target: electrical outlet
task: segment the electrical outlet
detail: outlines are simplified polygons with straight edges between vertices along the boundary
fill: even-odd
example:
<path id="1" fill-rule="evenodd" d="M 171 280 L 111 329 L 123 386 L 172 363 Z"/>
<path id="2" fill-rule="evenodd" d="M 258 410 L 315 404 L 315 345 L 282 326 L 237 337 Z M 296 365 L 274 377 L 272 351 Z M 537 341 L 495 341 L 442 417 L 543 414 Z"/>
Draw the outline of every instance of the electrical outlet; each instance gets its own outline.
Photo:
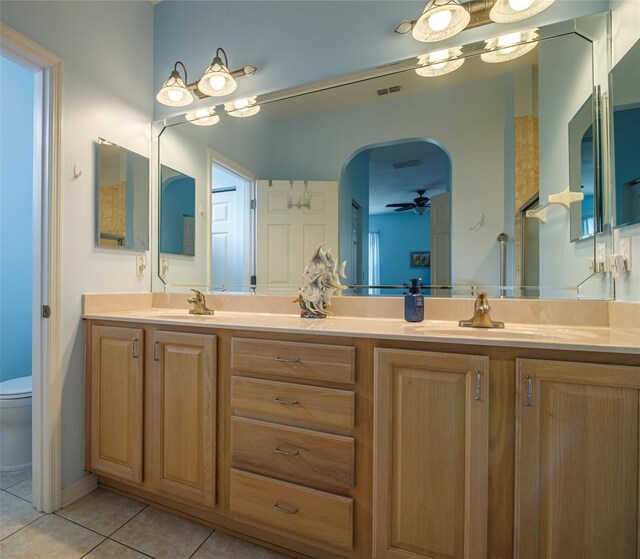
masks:
<path id="1" fill-rule="evenodd" d="M 597 272 L 606 272 L 606 243 L 598 243 L 597 246 L 596 252 Z"/>
<path id="2" fill-rule="evenodd" d="M 631 237 L 620 238 L 620 252 L 625 260 L 626 268 L 627 272 L 631 271 Z"/>
<path id="3" fill-rule="evenodd" d="M 144 276 L 146 268 L 146 259 L 144 255 L 138 255 L 140 256 L 136 256 L 136 274 L 139 278 L 140 277 Z"/>

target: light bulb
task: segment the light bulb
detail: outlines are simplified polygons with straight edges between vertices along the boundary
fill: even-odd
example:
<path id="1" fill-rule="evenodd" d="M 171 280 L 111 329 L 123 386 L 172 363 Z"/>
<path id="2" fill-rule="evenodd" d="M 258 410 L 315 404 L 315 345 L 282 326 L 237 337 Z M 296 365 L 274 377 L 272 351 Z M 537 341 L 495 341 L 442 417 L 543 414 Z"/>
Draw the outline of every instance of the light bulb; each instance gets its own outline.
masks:
<path id="1" fill-rule="evenodd" d="M 442 31 L 448 27 L 451 22 L 452 18 L 452 14 L 450 10 L 442 10 L 431 15 L 428 20 L 428 25 L 432 30 L 437 32 Z"/>
<path id="2" fill-rule="evenodd" d="M 200 118 L 204 117 L 209 116 L 209 110 L 205 108 L 203 109 L 199 109 L 195 111 L 195 116 L 196 118 Z"/>
<path id="3" fill-rule="evenodd" d="M 182 91 L 174 89 L 170 89 L 167 93 L 168 98 L 173 102 L 177 102 L 183 99 L 184 94 Z"/>
<path id="4" fill-rule="evenodd" d="M 243 109 L 248 107 L 249 105 L 249 100 L 247 99 L 240 99 L 234 103 L 236 109 Z"/>
<path id="5" fill-rule="evenodd" d="M 521 11 L 525 10 L 531 6 L 534 2 L 536 0 L 509 0 L 509 6 L 515 11 Z"/>
<path id="6" fill-rule="evenodd" d="M 517 32 L 498 37 L 497 44 L 498 49 L 503 53 L 507 54 L 511 53 L 515 51 L 517 47 L 517 43 L 521 42 L 522 38 L 521 33 Z"/>
<path id="7" fill-rule="evenodd" d="M 209 79 L 209 83 L 212 89 L 217 91 L 222 90 L 225 86 L 226 81 L 224 77 L 222 76 L 214 76 Z"/>
<path id="8" fill-rule="evenodd" d="M 429 61 L 434 69 L 440 69 L 445 67 L 448 61 L 449 56 L 449 52 L 448 48 L 443 50 L 437 51 L 429 54 Z"/>

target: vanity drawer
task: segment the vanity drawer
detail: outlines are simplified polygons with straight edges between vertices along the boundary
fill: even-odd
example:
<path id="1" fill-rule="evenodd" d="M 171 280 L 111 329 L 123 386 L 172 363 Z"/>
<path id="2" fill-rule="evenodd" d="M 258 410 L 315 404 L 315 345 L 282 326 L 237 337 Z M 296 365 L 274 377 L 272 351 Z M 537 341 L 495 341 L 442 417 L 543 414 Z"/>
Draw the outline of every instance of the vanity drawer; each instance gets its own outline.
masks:
<path id="1" fill-rule="evenodd" d="M 280 420 L 303 423 L 322 427 L 353 430 L 355 410 L 355 392 L 348 390 L 344 390 L 233 376 L 231 383 L 231 404 L 233 413 L 264 419 Z"/>
<path id="2" fill-rule="evenodd" d="M 286 426 L 272 424 L 250 419 L 232 417 L 232 465 L 237 468 L 313 486 L 347 492 L 354 486 L 354 452 L 355 444 L 353 438 Z"/>
<path id="3" fill-rule="evenodd" d="M 355 347 L 341 346 L 241 338 L 233 338 L 231 366 L 234 370 L 273 375 L 280 377 L 306 379 L 347 384 L 353 384 L 355 380 Z"/>
<path id="4" fill-rule="evenodd" d="M 353 499 L 319 491 L 249 473 L 231 469 L 230 482 L 230 510 L 235 515 L 294 534 L 304 536 L 339 548 L 352 549 L 353 543 Z"/>

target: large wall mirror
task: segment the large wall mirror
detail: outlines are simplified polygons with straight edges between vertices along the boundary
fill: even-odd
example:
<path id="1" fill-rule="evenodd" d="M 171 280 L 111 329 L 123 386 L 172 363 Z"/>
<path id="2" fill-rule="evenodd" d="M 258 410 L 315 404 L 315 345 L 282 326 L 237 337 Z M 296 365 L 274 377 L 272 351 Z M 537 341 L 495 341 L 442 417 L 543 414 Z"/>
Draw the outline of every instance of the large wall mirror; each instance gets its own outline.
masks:
<path id="1" fill-rule="evenodd" d="M 104 248 L 112 248 L 136 250 L 149 250 L 149 159 L 106 140 L 100 138 L 97 147 L 96 216 L 96 246 Z"/>
<path id="2" fill-rule="evenodd" d="M 591 282 L 590 260 L 594 255 L 595 237 L 572 240 L 569 209 L 559 204 L 546 205 L 550 196 L 564 191 L 570 185 L 569 124 L 594 92 L 594 60 L 606 49 L 606 13 L 535 30 L 524 54 L 498 64 L 484 61 L 485 42 L 463 46 L 455 71 L 438 75 L 439 65 L 423 66 L 424 61 L 413 59 L 345 79 L 338 85 L 317 84 L 301 94 L 281 92 L 259 98 L 245 118 L 226 113 L 222 105 L 215 108 L 218 119 L 191 113 L 154 123 L 159 163 L 194 177 L 196 189 L 195 252 L 192 258 L 166 261 L 162 278 L 165 286 L 197 285 L 214 291 L 295 294 L 312 249 L 323 241 L 347 263 L 347 282 L 353 294 L 402 294 L 401 285 L 418 276 L 434 295 L 469 295 L 476 287 L 510 297 L 577 297 L 579 286 L 594 285 L 587 297 L 609 298 L 608 287 L 596 278 Z"/>

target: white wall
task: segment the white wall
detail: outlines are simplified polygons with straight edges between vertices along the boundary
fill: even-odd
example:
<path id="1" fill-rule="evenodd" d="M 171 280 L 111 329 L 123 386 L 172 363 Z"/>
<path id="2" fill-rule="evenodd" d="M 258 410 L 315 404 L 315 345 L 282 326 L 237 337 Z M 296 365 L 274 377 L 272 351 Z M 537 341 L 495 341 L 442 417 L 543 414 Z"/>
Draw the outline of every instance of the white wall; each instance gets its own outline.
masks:
<path id="1" fill-rule="evenodd" d="M 62 135 L 61 230 L 62 259 L 61 272 L 62 308 L 51 311 L 61 313 L 62 372 L 63 386 L 62 415 L 62 486 L 66 486 L 83 476 L 84 329 L 81 319 L 81 298 L 83 293 L 104 292 L 149 291 L 151 277 L 137 278 L 135 272 L 135 253 L 95 248 L 94 209 L 95 144 L 100 136 L 148 157 L 153 106 L 153 7 L 149 2 L 135 1 L 107 2 L 28 2 L 3 0 L 0 20 L 63 58 L 63 110 Z M 77 162 L 84 172 L 79 179 L 74 179 L 72 169 Z"/>

